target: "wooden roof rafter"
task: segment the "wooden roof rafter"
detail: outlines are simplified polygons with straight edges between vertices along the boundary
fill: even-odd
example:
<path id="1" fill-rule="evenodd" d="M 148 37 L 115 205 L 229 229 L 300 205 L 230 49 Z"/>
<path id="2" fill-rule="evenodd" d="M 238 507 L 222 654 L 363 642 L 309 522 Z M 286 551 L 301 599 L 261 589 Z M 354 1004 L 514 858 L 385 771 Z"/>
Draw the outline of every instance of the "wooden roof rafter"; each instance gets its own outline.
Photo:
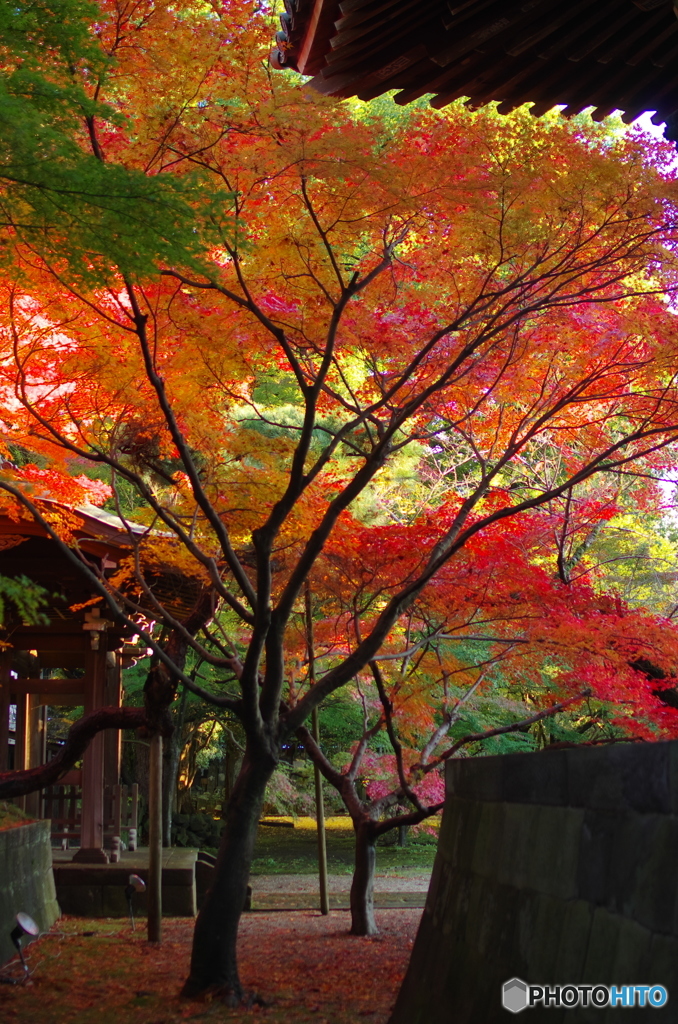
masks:
<path id="1" fill-rule="evenodd" d="M 560 0 L 304 0 L 287 0 L 271 63 L 276 67 L 290 67 L 313 77 L 309 85 L 323 94 L 369 100 L 387 91 L 398 90 L 395 101 L 405 104 L 427 93 L 434 93 L 433 106 L 440 107 L 463 95 L 476 108 L 496 100 L 502 113 L 529 102 L 537 116 L 556 106 L 564 106 L 566 115 L 592 106 L 596 121 L 618 108 L 628 123 L 647 110 L 655 110 L 657 123 L 678 115 L 678 19 L 672 0 L 578 0 L 566 5 Z"/>

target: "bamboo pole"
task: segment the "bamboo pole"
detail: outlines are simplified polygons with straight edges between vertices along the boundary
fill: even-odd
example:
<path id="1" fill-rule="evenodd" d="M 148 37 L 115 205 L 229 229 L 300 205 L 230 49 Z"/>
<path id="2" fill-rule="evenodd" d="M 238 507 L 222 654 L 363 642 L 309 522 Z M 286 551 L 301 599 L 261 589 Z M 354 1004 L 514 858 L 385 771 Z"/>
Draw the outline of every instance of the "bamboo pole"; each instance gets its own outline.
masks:
<path id="1" fill-rule="evenodd" d="M 327 858 L 326 835 L 322 778 L 319 768 L 314 763 L 315 796 L 316 812 L 318 857 L 320 909 L 322 915 L 329 915 L 329 904 Z M 315 683 L 315 664 L 311 594 L 310 587 L 307 582 L 305 593 L 305 609 L 307 644 L 307 651 L 309 666 L 309 682 L 312 687 Z M 312 711 L 312 733 L 315 741 L 319 746 L 319 725 L 318 710 L 316 706 Z"/>
<path id="2" fill-rule="evenodd" d="M 148 915 L 148 941 L 159 943 L 162 939 L 162 775 L 163 743 L 161 734 L 157 733 L 152 736 L 150 743 L 149 788 L 149 863 L 147 897 Z"/>

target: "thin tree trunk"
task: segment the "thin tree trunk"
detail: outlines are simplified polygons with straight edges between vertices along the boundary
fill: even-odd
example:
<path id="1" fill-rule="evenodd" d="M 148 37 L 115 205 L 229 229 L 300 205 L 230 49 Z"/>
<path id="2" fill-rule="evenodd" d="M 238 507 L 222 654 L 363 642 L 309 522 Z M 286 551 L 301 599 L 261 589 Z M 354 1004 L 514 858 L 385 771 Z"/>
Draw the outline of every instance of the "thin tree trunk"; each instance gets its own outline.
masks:
<path id="1" fill-rule="evenodd" d="M 376 861 L 376 838 L 373 821 L 369 820 L 358 823 L 356 829 L 355 866 L 350 895 L 351 923 L 351 934 L 362 936 L 378 934 L 374 912 L 374 877 Z"/>
<path id="2" fill-rule="evenodd" d="M 191 998 L 209 992 L 235 1006 L 241 1001 L 243 994 L 237 967 L 236 946 L 238 926 L 245 902 L 257 828 L 267 784 L 275 767 L 275 759 L 271 756 L 253 755 L 248 748 L 226 812 L 226 827 L 221 842 L 212 885 L 196 921 L 189 978 L 184 985 L 183 994 Z"/>

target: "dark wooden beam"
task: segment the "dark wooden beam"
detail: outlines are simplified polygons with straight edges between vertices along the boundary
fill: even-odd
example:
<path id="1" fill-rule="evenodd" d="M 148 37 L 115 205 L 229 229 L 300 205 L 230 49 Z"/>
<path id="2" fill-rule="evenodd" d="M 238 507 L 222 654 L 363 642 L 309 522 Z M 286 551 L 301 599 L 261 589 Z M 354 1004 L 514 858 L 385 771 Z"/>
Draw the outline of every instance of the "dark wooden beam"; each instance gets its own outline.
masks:
<path id="1" fill-rule="evenodd" d="M 87 683 L 84 677 L 73 679 L 54 679 L 30 678 L 10 679 L 8 685 L 9 692 L 14 697 L 29 694 L 44 694 L 52 696 L 77 695 L 84 697 Z"/>

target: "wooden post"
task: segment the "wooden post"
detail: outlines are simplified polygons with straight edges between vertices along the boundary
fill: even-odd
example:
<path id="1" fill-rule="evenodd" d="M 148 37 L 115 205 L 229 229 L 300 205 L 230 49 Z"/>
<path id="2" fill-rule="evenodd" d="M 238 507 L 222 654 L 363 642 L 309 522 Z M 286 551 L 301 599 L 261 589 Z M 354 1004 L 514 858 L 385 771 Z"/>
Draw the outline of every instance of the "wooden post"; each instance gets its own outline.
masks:
<path id="1" fill-rule="evenodd" d="M 104 733 L 104 787 L 112 788 L 118 785 L 120 781 L 121 753 L 121 731 L 117 729 L 106 729 Z M 121 661 L 119 655 L 109 652 L 106 656 L 106 672 L 105 691 L 103 703 L 107 706 L 120 707 L 122 690 L 121 681 Z"/>
<path id="2" fill-rule="evenodd" d="M 82 816 L 80 848 L 73 857 L 73 861 L 89 863 L 108 863 L 108 857 L 103 848 L 104 836 L 104 764 L 105 742 L 104 734 L 100 731 L 92 740 L 83 757 L 82 784 Z M 85 713 L 105 705 L 106 675 L 106 651 L 97 647 L 88 653 L 86 666 Z"/>
<path id="3" fill-rule="evenodd" d="M 139 788 L 138 783 L 133 783 L 131 787 L 129 814 L 128 845 L 129 850 L 133 852 L 137 850 L 138 842 L 138 800 Z"/>
<path id="4" fill-rule="evenodd" d="M 121 761 L 122 737 L 121 731 L 117 729 L 106 729 L 103 734 L 104 753 L 103 758 L 103 784 L 106 809 L 104 842 L 107 849 L 118 849 L 119 845 L 115 840 L 120 838 L 119 793 L 116 805 L 116 794 L 119 790 Z M 106 655 L 106 672 L 104 696 L 105 706 L 121 707 L 121 664 L 119 656 L 109 651 Z M 110 810 L 111 818 L 107 817 Z"/>
<path id="5" fill-rule="evenodd" d="M 147 895 L 148 917 L 148 942 L 161 942 L 162 918 L 162 772 L 163 750 L 162 736 L 157 733 L 152 736 L 150 743 L 149 788 L 149 865 Z"/>
<path id="6" fill-rule="evenodd" d="M 43 763 L 43 751 L 45 747 L 45 708 L 40 706 L 40 696 L 36 694 L 30 694 L 27 699 L 26 718 L 26 763 L 29 768 L 37 767 Z M 42 800 L 40 791 L 34 791 L 25 797 L 25 810 L 29 817 L 38 818 L 42 817 Z"/>
<path id="7" fill-rule="evenodd" d="M 320 906 L 321 914 L 329 915 L 329 900 L 326 837 L 323 793 L 322 786 L 322 777 L 318 766 L 314 765 L 316 811 L 318 856 L 320 899 Z M 314 708 L 312 712 L 312 730 L 314 739 L 319 746 L 319 732 L 318 709 Z"/>
<path id="8" fill-rule="evenodd" d="M 28 756 L 29 698 L 28 694 L 19 693 L 17 697 L 16 710 L 16 722 L 14 756 L 14 770 L 24 770 L 29 767 Z M 21 810 L 26 811 L 26 796 L 18 798 L 14 801 Z"/>
<path id="9" fill-rule="evenodd" d="M 315 794 L 317 833 L 319 882 L 320 910 L 322 915 L 329 915 L 329 904 L 326 838 L 322 777 L 318 766 L 314 764 Z M 309 682 L 311 687 L 315 685 L 315 666 L 311 592 L 308 582 L 305 589 L 305 607 L 307 650 L 307 654 L 309 666 Z M 315 741 L 319 746 L 319 729 L 318 710 L 315 706 L 312 711 L 312 733 Z"/>

